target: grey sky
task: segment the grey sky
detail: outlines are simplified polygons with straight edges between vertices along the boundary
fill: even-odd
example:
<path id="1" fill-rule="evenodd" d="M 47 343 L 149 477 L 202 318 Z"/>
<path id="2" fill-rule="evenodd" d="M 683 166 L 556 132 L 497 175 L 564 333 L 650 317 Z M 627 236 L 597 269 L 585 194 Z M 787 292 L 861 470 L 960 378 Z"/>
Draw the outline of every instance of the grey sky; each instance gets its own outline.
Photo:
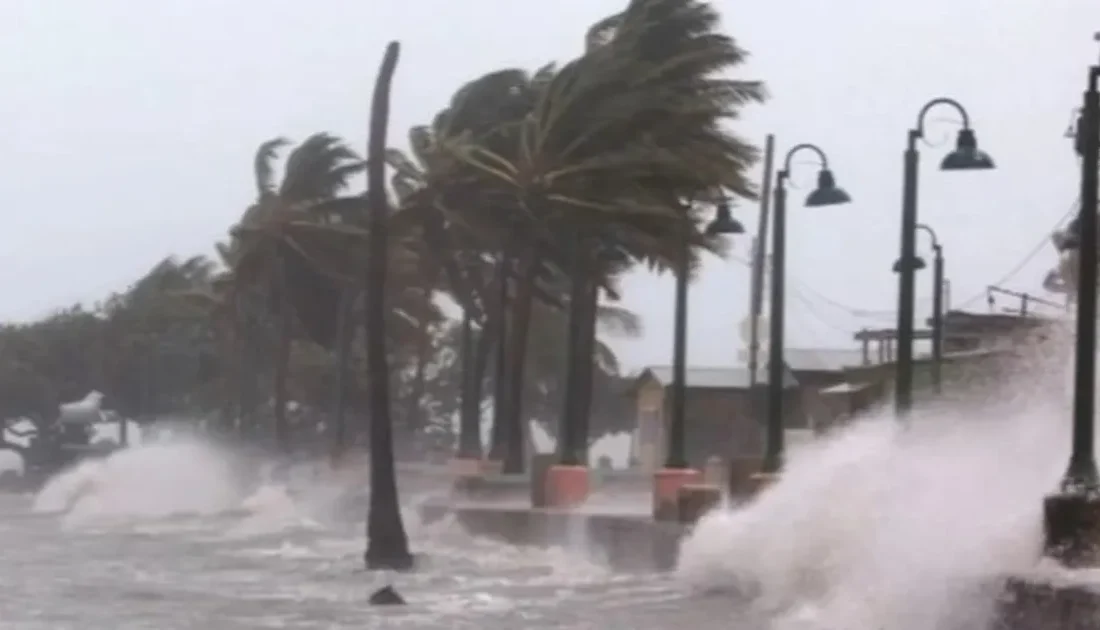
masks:
<path id="1" fill-rule="evenodd" d="M 94 300 L 128 283 L 166 254 L 207 253 L 251 199 L 250 159 L 257 143 L 279 134 L 298 140 L 315 131 L 332 131 L 363 147 L 370 85 L 385 43 L 396 38 L 404 44 L 395 88 L 391 143 L 403 146 L 407 127 L 428 121 L 458 85 L 484 72 L 507 66 L 534 67 L 578 54 L 586 25 L 624 5 L 625 0 L 571 0 L 539 6 L 516 0 L 317 0 L 311 3 L 283 0 L 6 0 L 0 3 L 0 78 L 8 86 L 0 103 L 0 214 L 0 319 L 28 319 L 77 300 Z M 765 133 L 776 132 L 782 153 L 795 142 L 814 141 L 826 150 L 839 181 L 856 199 L 850 206 L 812 210 L 794 204 L 790 220 L 790 344 L 800 346 L 847 346 L 852 328 L 889 325 L 890 316 L 856 318 L 800 287 L 808 286 L 838 303 L 887 313 L 895 308 L 895 277 L 888 271 L 896 255 L 903 141 L 922 103 L 935 96 L 954 96 L 968 108 L 981 145 L 998 161 L 999 171 L 949 175 L 934 168 L 946 147 L 922 147 L 921 217 L 935 227 L 945 245 L 956 305 L 999 279 L 1043 239 L 1076 198 L 1076 162 L 1062 134 L 1079 99 L 1087 65 L 1099 55 L 1091 34 L 1100 27 L 1100 4 L 1089 0 L 771 0 L 723 0 L 724 24 L 754 55 L 740 75 L 767 81 L 773 98 L 747 113 L 738 130 L 762 144 Z M 728 363 L 739 345 L 736 329 L 745 309 L 748 275 L 738 263 L 713 261 L 692 290 L 690 362 L 709 366 Z M 648 335 L 642 340 L 618 344 L 628 366 L 667 361 L 671 336 L 671 279 L 638 275 L 626 284 L 626 305 L 644 315 Z M 1048 246 L 1007 285 L 1034 291 L 1054 257 Z M 932 123 L 930 139 L 953 138 L 955 126 Z M 814 167 L 795 167 L 795 182 L 811 183 Z M 744 206 L 738 216 L 751 226 L 756 207 Z M 747 256 L 749 239 L 738 240 L 734 255 Z M 923 274 L 918 298 L 927 298 L 929 279 Z M 951 111 L 935 111 L 931 119 L 957 119 Z"/>

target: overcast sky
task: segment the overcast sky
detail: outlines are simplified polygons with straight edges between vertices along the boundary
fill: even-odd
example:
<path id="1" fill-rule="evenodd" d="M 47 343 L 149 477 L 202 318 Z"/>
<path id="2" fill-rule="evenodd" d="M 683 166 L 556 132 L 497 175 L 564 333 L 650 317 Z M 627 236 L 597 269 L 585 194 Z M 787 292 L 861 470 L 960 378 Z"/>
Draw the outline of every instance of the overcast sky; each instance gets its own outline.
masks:
<path id="1" fill-rule="evenodd" d="M 207 253 L 253 197 L 250 160 L 258 143 L 280 134 L 299 141 L 314 131 L 333 131 L 364 150 L 369 92 L 382 50 L 391 38 L 404 44 L 394 92 L 391 144 L 403 145 L 407 127 L 429 121 L 458 85 L 494 68 L 530 67 L 578 55 L 587 25 L 625 5 L 625 0 L 567 0 L 551 4 L 503 0 L 313 0 L 3 0 L 0 4 L 0 77 L 7 87 L 0 101 L 0 320 L 29 319 L 75 301 L 92 301 L 126 285 L 167 254 Z M 766 80 L 773 98 L 747 112 L 737 131 L 758 142 L 775 132 L 781 154 L 796 142 L 817 142 L 827 153 L 839 182 L 855 199 L 847 206 L 811 210 L 800 205 L 815 170 L 812 164 L 795 164 L 789 237 L 789 337 L 792 347 L 845 347 L 856 328 L 891 326 L 897 284 L 889 268 L 896 257 L 903 143 L 921 105 L 937 95 L 958 98 L 968 109 L 981 146 L 996 158 L 998 171 L 944 174 L 934 169 L 947 146 L 922 147 L 921 219 L 935 226 L 946 249 L 955 305 L 981 294 L 1035 250 L 1076 200 L 1077 164 L 1063 133 L 1081 97 L 1087 65 L 1099 58 L 1092 31 L 1100 30 L 1100 4 L 1092 0 L 771 0 L 721 0 L 726 27 L 753 55 L 737 76 Z M 689 362 L 698 365 L 729 365 L 741 345 L 737 331 L 747 303 L 748 275 L 738 262 L 714 260 L 692 290 Z M 625 285 L 625 303 L 645 318 L 645 338 L 617 344 L 627 366 L 668 362 L 673 308 L 671 279 L 637 275 Z M 1055 256 L 1045 241 L 1037 254 L 1003 285 L 1035 292 Z M 946 109 L 931 113 L 930 141 L 953 140 L 957 115 Z M 919 277 L 921 307 L 927 311 L 930 277 Z M 758 209 L 743 204 L 738 217 L 752 227 Z M 734 256 L 748 256 L 749 238 L 736 241 Z M 985 310 L 984 297 L 968 305 Z"/>

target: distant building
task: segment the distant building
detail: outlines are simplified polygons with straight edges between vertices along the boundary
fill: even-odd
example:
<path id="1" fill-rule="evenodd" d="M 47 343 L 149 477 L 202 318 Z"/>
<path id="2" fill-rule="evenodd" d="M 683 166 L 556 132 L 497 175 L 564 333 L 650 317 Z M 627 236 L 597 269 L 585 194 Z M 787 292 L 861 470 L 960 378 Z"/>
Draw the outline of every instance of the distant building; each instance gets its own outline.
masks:
<path id="1" fill-rule="evenodd" d="M 687 368 L 686 373 L 686 393 L 685 416 L 687 427 L 686 445 L 689 464 L 701 468 L 709 457 L 718 456 L 725 460 L 739 456 L 751 457 L 759 455 L 763 436 L 766 374 L 759 374 L 757 393 L 758 410 L 754 415 L 749 374 L 747 368 Z M 636 427 L 631 452 L 632 458 L 644 470 L 653 470 L 661 466 L 667 452 L 667 429 L 670 416 L 670 389 L 673 381 L 671 366 L 649 366 L 638 375 L 629 391 L 636 404 Z M 788 370 L 785 375 L 785 414 L 789 429 L 807 428 L 809 423 L 802 404 L 798 383 L 793 372 Z"/>
<path id="2" fill-rule="evenodd" d="M 860 347 L 849 349 L 786 349 L 784 420 L 789 445 L 837 426 L 891 401 L 895 368 L 896 330 L 862 330 L 854 336 Z M 759 469 L 767 407 L 767 369 L 758 372 L 756 405 L 750 390 L 750 374 L 746 367 L 712 368 L 689 367 L 686 371 L 686 445 L 689 464 L 700 468 L 714 455 L 736 469 L 743 468 L 746 475 Z M 1055 320 L 999 313 L 985 314 L 951 311 L 945 315 L 944 363 L 942 371 L 946 394 L 978 390 L 983 383 L 996 384 L 1020 364 L 1010 359 L 1031 340 L 1042 337 Z M 672 370 L 669 366 L 648 366 L 637 375 L 627 391 L 635 406 L 635 428 L 631 451 L 632 460 L 645 471 L 660 468 L 666 456 Z M 930 394 L 931 356 L 927 353 L 914 358 L 914 383 L 917 396 Z M 916 330 L 916 339 L 930 339 L 930 330 Z"/>

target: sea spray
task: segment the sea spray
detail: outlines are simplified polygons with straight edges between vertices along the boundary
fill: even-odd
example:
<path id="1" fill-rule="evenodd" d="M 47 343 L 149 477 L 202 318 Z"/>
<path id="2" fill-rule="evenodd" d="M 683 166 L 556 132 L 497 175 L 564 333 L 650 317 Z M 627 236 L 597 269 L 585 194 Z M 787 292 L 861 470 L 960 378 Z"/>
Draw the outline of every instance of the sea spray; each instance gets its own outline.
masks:
<path id="1" fill-rule="evenodd" d="M 58 474 L 46 484 L 36 497 L 33 509 L 38 512 L 65 512 L 67 521 L 74 523 L 93 521 L 157 518 L 179 515 L 208 515 L 235 508 L 241 500 L 241 489 L 230 458 L 217 447 L 196 441 L 154 443 L 118 451 L 101 460 L 88 460 Z"/>
<path id="2" fill-rule="evenodd" d="M 1013 383 L 1018 389 L 981 408 L 931 409 L 915 412 L 904 425 L 885 412 L 868 417 L 793 456 L 777 484 L 737 510 L 714 513 L 703 519 L 682 546 L 678 577 L 690 586 L 738 598 L 769 616 L 776 628 L 912 629 L 982 627 L 1004 576 L 1034 568 L 1041 550 L 1041 509 L 1043 496 L 1055 488 L 1067 461 L 1069 441 L 1068 415 L 1062 386 L 1051 386 L 1051 371 L 1059 382 L 1062 370 L 1033 366 L 1029 382 Z"/>

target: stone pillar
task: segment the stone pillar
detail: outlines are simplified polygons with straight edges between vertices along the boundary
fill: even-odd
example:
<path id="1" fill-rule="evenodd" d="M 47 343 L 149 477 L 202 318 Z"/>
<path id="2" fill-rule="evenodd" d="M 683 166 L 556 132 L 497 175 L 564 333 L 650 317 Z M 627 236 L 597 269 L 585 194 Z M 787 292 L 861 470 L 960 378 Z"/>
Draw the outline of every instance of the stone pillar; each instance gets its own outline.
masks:
<path id="1" fill-rule="evenodd" d="M 490 476 L 498 475 L 502 474 L 503 462 L 500 460 L 491 460 L 487 459 L 481 461 L 481 471 L 483 475 Z"/>
<path id="2" fill-rule="evenodd" d="M 554 465 L 557 459 L 556 454 L 534 454 L 530 462 L 530 500 L 533 508 L 542 508 L 548 506 L 548 485 L 547 480 L 549 471 Z"/>
<path id="3" fill-rule="evenodd" d="M 703 475 L 706 484 L 719 487 L 726 483 L 727 477 L 727 472 L 726 467 L 721 457 L 713 456 L 707 459 Z"/>
<path id="4" fill-rule="evenodd" d="M 589 494 L 589 471 L 587 466 L 574 466 L 556 465 L 550 467 L 546 474 L 545 480 L 546 488 L 546 507 L 553 508 L 571 508 L 581 505 L 586 502 Z"/>
<path id="5" fill-rule="evenodd" d="M 482 463 L 480 459 L 460 458 L 451 459 L 450 465 L 452 480 L 452 492 L 462 496 L 477 490 L 483 479 Z"/>
<path id="6" fill-rule="evenodd" d="M 1021 575 L 1010 578 L 998 607 L 998 628 L 1005 630 L 1100 630 L 1100 591 L 1092 576 L 1100 565 L 1100 497 L 1088 492 L 1068 492 L 1049 496 L 1044 500 L 1045 556 L 1066 567 L 1053 581 L 1050 575 L 1029 576 Z"/>
<path id="7" fill-rule="evenodd" d="M 1100 568 L 1100 497 L 1084 493 L 1067 493 L 1048 496 L 1044 501 L 1045 545 L 1045 554 L 1071 568 Z"/>
<path id="8" fill-rule="evenodd" d="M 703 483 L 703 475 L 700 471 L 692 469 L 660 469 L 654 474 L 653 511 L 654 519 L 660 521 L 679 521 L 679 494 L 682 487 L 693 484 L 698 485 Z"/>
<path id="9" fill-rule="evenodd" d="M 482 463 L 480 459 L 457 458 L 450 460 L 450 469 L 452 477 L 456 478 L 477 477 L 482 475 Z"/>
<path id="10" fill-rule="evenodd" d="M 694 524 L 706 513 L 721 504 L 722 492 L 720 486 L 708 483 L 704 484 L 688 484 L 681 487 L 678 493 L 677 509 L 679 522 L 686 524 Z"/>

